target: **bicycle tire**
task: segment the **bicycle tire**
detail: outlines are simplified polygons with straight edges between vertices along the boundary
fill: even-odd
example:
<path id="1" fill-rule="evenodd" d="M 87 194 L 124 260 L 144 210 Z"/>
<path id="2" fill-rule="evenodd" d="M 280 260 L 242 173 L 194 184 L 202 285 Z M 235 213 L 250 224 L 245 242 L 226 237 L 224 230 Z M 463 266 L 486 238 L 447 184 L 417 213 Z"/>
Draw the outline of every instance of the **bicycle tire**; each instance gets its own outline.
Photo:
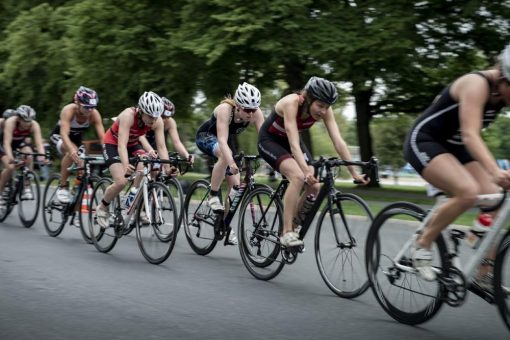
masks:
<path id="1" fill-rule="evenodd" d="M 112 180 L 108 178 L 103 178 L 98 181 L 94 187 L 88 209 L 89 211 L 89 231 L 92 242 L 97 250 L 103 253 L 107 253 L 112 250 L 116 243 L 117 243 L 118 237 L 114 227 L 110 226 L 105 229 L 101 228 L 98 224 L 96 214 L 97 207 L 100 203 L 104 195 L 104 192 L 108 186 L 112 183 Z M 111 203 L 109 207 L 112 215 L 116 214 L 117 208 L 121 205 L 118 195 Z"/>
<path id="2" fill-rule="evenodd" d="M 178 179 L 173 177 L 168 180 L 167 186 L 174 200 L 177 210 L 178 215 L 178 219 L 177 232 L 179 231 L 183 221 L 184 209 L 184 194 L 182 186 Z"/>
<path id="3" fill-rule="evenodd" d="M 12 202 L 16 195 L 16 193 L 13 194 L 13 192 L 18 189 L 14 186 L 14 184 L 12 178 L 6 183 L 6 187 L 10 187 L 9 194 L 7 198 L 6 199 L 6 208 L 4 209 L 0 209 L 0 222 L 2 222 L 9 216 L 13 209 L 14 205 Z M 4 187 L 4 191 L 5 193 L 5 189 Z"/>
<path id="4" fill-rule="evenodd" d="M 330 206 L 325 206 L 320 215 L 316 225 L 315 242 L 315 256 L 320 275 L 330 290 L 337 295 L 344 298 L 352 298 L 362 295 L 369 287 L 368 278 L 366 274 L 364 257 L 365 253 L 366 237 L 371 224 L 373 220 L 373 216 L 368 206 L 363 199 L 356 195 L 348 193 L 338 193 Z M 354 243 L 350 242 L 352 236 Z"/>
<path id="5" fill-rule="evenodd" d="M 252 276 L 258 279 L 267 281 L 272 279 L 280 273 L 285 264 L 281 255 L 281 248 L 279 240 L 279 236 L 283 229 L 283 205 L 280 199 L 273 194 L 273 190 L 266 187 L 261 186 L 247 193 L 241 204 L 241 209 L 239 217 L 239 226 L 238 241 L 241 258 L 246 268 Z"/>
<path id="6" fill-rule="evenodd" d="M 62 232 L 68 219 L 68 203 L 64 204 L 56 203 L 56 192 L 60 184 L 60 174 L 53 174 L 47 181 L 43 195 L 43 220 L 45 229 L 49 236 L 56 237 Z"/>
<path id="7" fill-rule="evenodd" d="M 40 190 L 38 177 L 33 171 L 29 170 L 24 174 L 24 181 L 28 181 L 33 195 L 33 199 L 22 199 L 24 189 L 24 185 L 20 186 L 18 209 L 18 213 L 21 221 L 25 228 L 30 228 L 34 224 L 38 217 L 41 198 L 40 195 Z M 35 206 L 35 207 L 29 206 L 28 201 L 33 201 Z"/>
<path id="8" fill-rule="evenodd" d="M 506 326 L 510 331 L 510 296 L 507 291 L 510 287 L 510 258 L 508 255 L 510 248 L 510 231 L 507 231 L 499 244 L 494 266 L 494 285 L 495 301 L 498 307 L 499 312 Z"/>
<path id="9" fill-rule="evenodd" d="M 178 213 L 172 195 L 165 184 L 157 182 L 148 184 L 148 201 L 149 212 L 145 211 L 144 199 L 140 200 L 137 207 L 136 218 L 136 235 L 139 248 L 142 254 L 147 261 L 152 264 L 160 264 L 166 260 L 170 255 L 175 245 L 178 225 Z M 150 226 L 142 222 L 141 215 L 144 211 L 150 219 Z M 165 216 L 162 215 L 166 212 Z"/>
<path id="10" fill-rule="evenodd" d="M 395 267 L 393 260 L 397 253 L 401 251 L 404 244 L 415 237 L 416 229 L 422 222 L 426 214 L 424 210 L 418 206 L 408 202 L 399 202 L 388 205 L 375 218 L 369 232 L 365 254 L 367 272 L 371 287 L 378 302 L 388 315 L 400 322 L 405 324 L 414 325 L 428 321 L 438 312 L 443 303 L 446 292 L 442 285 L 437 281 L 428 282 L 423 280 L 413 272 L 403 271 Z M 432 247 L 434 261 L 432 266 L 441 268 L 444 272 L 448 272 L 447 249 L 443 236 L 439 235 Z M 411 246 L 403 255 L 398 264 L 408 267 L 412 266 Z M 420 292 L 414 291 L 415 287 L 425 290 Z M 393 296 L 397 301 L 390 301 Z M 395 303 L 402 303 L 398 308 Z"/>
<path id="11" fill-rule="evenodd" d="M 194 182 L 189 189 L 184 202 L 184 216 L 185 222 L 184 226 L 186 238 L 193 251 L 199 255 L 205 256 L 211 252 L 215 247 L 217 243 L 217 239 L 215 234 L 214 227 L 217 216 L 207 205 L 207 196 L 209 192 L 209 181 L 202 179 Z M 194 207 L 198 202 L 198 207 Z"/>
<path id="12" fill-rule="evenodd" d="M 90 204 L 90 198 L 91 198 L 94 185 L 101 179 L 99 176 L 91 175 L 87 178 L 83 178 L 83 185 L 80 194 L 76 203 L 80 205 L 78 212 L 78 216 L 80 228 L 80 230 L 82 237 L 86 243 L 90 244 L 94 243 L 91 238 L 89 229 L 86 223 L 88 221 L 90 212 L 88 208 Z"/>

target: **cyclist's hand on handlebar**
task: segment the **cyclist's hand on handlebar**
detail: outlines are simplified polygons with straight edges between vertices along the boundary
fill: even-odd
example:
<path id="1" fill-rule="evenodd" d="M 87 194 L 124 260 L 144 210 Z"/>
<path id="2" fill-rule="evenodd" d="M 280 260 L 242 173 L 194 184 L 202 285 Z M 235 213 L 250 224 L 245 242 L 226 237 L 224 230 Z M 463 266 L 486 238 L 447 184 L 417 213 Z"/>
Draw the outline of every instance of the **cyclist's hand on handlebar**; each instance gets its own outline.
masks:
<path id="1" fill-rule="evenodd" d="M 171 165 L 166 164 L 164 168 L 165 170 L 165 174 L 168 176 L 176 177 L 179 173 L 179 169 L 173 166 L 169 166 Z"/>
<path id="2" fill-rule="evenodd" d="M 509 170 L 505 170 L 499 169 L 497 173 L 493 174 L 493 179 L 496 184 L 509 191 L 510 187 L 510 172 Z"/>
<path id="3" fill-rule="evenodd" d="M 50 162 L 49 161 L 45 156 L 37 156 L 37 161 L 40 163 L 44 163 L 42 164 L 46 165 Z"/>
<path id="4" fill-rule="evenodd" d="M 314 175 L 313 171 L 308 170 L 304 172 L 304 180 L 306 184 L 311 185 L 318 183 L 318 180 Z"/>
<path id="5" fill-rule="evenodd" d="M 135 169 L 134 165 L 130 164 L 129 164 L 125 167 L 125 171 L 126 175 L 131 175 L 135 170 Z"/>
<path id="6" fill-rule="evenodd" d="M 73 150 L 70 155 L 73 161 L 73 162 L 78 163 L 80 162 L 80 159 L 78 150 Z"/>
<path id="7" fill-rule="evenodd" d="M 154 149 L 148 152 L 148 156 L 151 158 L 158 158 L 158 156 L 157 151 L 155 151 Z"/>
<path id="8" fill-rule="evenodd" d="M 234 161 L 230 166 L 229 164 L 229 169 L 231 174 L 234 175 L 238 174 L 239 173 L 239 169 L 236 163 Z"/>
<path id="9" fill-rule="evenodd" d="M 194 163 L 194 158 L 193 154 L 189 154 L 188 159 L 188 164 L 192 166 Z"/>
<path id="10" fill-rule="evenodd" d="M 370 181 L 370 177 L 367 176 L 369 175 L 362 174 L 364 175 L 360 175 L 356 173 L 352 175 L 354 183 L 356 184 L 363 185 L 367 185 Z"/>

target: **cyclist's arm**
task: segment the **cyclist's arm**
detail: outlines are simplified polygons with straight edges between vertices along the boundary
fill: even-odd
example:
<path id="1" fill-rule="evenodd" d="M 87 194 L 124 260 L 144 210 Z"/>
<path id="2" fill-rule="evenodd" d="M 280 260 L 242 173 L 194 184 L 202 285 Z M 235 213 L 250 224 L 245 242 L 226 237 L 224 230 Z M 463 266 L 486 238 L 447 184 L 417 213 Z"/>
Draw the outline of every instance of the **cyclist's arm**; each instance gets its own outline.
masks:
<path id="1" fill-rule="evenodd" d="M 340 134 L 338 125 L 334 117 L 334 113 L 331 107 L 329 107 L 323 119 L 329 135 L 333 143 L 335 150 L 342 160 L 352 160 L 352 157 L 350 153 L 347 145 L 345 141 Z M 353 166 L 348 166 L 348 169 L 352 176 L 356 176 L 357 172 Z"/>
<path id="2" fill-rule="evenodd" d="M 231 106 L 224 103 L 217 106 L 214 113 L 216 115 L 217 123 L 216 121 L 218 143 L 220 151 L 227 162 L 229 166 L 234 164 L 235 162 L 233 158 L 232 152 L 228 145 L 229 132 L 229 128 L 231 116 Z"/>
<path id="3" fill-rule="evenodd" d="M 177 124 L 173 118 L 168 118 L 166 122 L 164 123 L 170 128 L 168 128 L 171 139 L 175 149 L 181 156 L 187 159 L 189 158 L 189 154 L 184 145 L 181 141 L 180 138 L 177 128 Z"/>
<path id="4" fill-rule="evenodd" d="M 10 160 L 14 160 L 11 144 L 12 144 L 12 138 L 17 119 L 15 118 L 11 118 L 13 119 L 6 119 L 3 134 L 4 135 L 3 140 L 3 145 L 5 154 L 7 155 Z"/>
<path id="5" fill-rule="evenodd" d="M 129 159 L 128 155 L 127 146 L 129 138 L 130 129 L 133 123 L 134 119 L 133 115 L 131 113 L 132 108 L 127 108 L 118 116 L 117 120 L 119 120 L 118 139 L 118 152 L 121 163 L 125 169 L 129 169 Z"/>
<path id="6" fill-rule="evenodd" d="M 262 112 L 259 107 L 255 113 L 254 116 L 254 121 L 257 132 L 259 132 L 262 125 L 264 121 L 264 117 Z"/>
<path id="7" fill-rule="evenodd" d="M 163 121 L 161 117 L 159 117 L 154 124 L 153 129 L 155 134 L 155 138 L 158 154 L 161 159 L 169 160 L 167 159 L 169 159 L 164 132 L 164 126 Z M 170 166 L 167 163 L 166 166 Z"/>
<path id="8" fill-rule="evenodd" d="M 102 120 L 101 114 L 95 109 L 92 114 L 92 122 L 96 130 L 97 136 L 102 144 L 103 140 L 105 132 Z"/>
<path id="9" fill-rule="evenodd" d="M 44 145 L 43 144 L 42 135 L 39 123 L 36 121 L 32 121 L 32 124 L 31 131 L 35 141 L 35 145 L 38 153 L 42 155 L 46 154 L 45 153 Z"/>
<path id="10" fill-rule="evenodd" d="M 62 110 L 60 117 L 60 134 L 63 143 L 66 149 L 71 154 L 78 152 L 78 146 L 74 145 L 74 144 L 69 137 L 70 131 L 70 123 L 74 114 L 74 104 L 67 104 Z"/>
<path id="11" fill-rule="evenodd" d="M 152 146 L 147 139 L 145 135 L 139 137 L 139 141 L 143 148 L 143 149 L 149 153 L 154 150 Z"/>
<path id="12" fill-rule="evenodd" d="M 276 111 L 283 114 L 285 124 L 285 128 L 291 151 L 291 152 L 294 157 L 300 168 L 305 174 L 309 172 L 308 166 L 304 157 L 303 152 L 300 145 L 300 137 L 299 132 L 297 126 L 297 115 L 299 107 L 298 103 L 299 104 L 297 95 L 288 95 L 277 102 L 276 107 Z"/>

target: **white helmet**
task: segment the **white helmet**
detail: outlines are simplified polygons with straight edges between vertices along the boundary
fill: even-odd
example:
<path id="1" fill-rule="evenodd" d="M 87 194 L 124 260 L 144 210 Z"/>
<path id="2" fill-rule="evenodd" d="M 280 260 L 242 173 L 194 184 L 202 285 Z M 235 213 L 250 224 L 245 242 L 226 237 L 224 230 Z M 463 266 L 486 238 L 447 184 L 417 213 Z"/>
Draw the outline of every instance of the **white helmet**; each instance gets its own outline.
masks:
<path id="1" fill-rule="evenodd" d="M 505 48 L 501 53 L 499 57 L 500 62 L 503 75 L 506 79 L 510 81 L 510 44 L 505 47 Z"/>
<path id="2" fill-rule="evenodd" d="M 31 107 L 27 105 L 20 105 L 16 110 L 18 117 L 27 122 L 29 122 L 36 118 L 36 113 L 34 109 Z"/>
<path id="3" fill-rule="evenodd" d="M 155 118 L 157 118 L 161 116 L 164 110 L 164 105 L 162 99 L 155 92 L 149 91 L 144 93 L 139 99 L 138 103 L 138 107 L 143 111 L 143 113 L 147 114 Z"/>
<path id="4" fill-rule="evenodd" d="M 239 85 L 235 93 L 234 99 L 237 104 L 243 108 L 254 109 L 259 108 L 261 101 L 261 95 L 259 90 L 254 86 L 245 82 Z"/>

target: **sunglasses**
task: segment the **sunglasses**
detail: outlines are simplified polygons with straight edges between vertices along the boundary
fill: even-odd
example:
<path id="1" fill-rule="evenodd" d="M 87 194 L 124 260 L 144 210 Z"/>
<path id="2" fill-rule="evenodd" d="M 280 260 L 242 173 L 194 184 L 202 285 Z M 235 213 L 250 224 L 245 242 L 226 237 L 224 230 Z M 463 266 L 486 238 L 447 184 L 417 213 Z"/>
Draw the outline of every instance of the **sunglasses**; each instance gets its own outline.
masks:
<path id="1" fill-rule="evenodd" d="M 246 108 L 242 108 L 243 111 L 247 113 L 254 113 L 257 109 Z"/>
<path id="2" fill-rule="evenodd" d="M 89 111 L 95 109 L 95 106 L 86 106 L 82 105 L 81 107 L 86 110 Z"/>

